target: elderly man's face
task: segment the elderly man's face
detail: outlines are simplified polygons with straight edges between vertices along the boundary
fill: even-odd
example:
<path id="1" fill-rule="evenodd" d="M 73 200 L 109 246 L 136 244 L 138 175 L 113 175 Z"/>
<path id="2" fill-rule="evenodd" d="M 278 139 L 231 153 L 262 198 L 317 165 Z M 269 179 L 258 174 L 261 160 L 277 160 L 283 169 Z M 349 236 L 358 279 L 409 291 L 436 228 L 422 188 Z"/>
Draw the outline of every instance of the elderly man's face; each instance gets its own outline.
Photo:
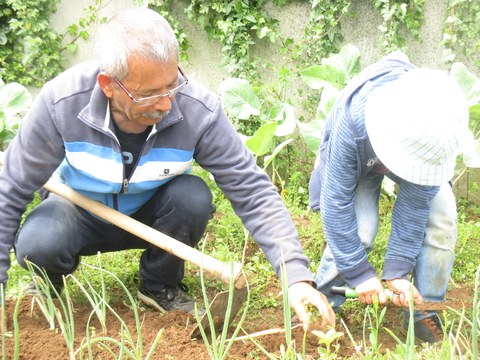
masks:
<path id="1" fill-rule="evenodd" d="M 132 58 L 129 62 L 129 75 L 122 82 L 123 86 L 137 99 L 163 94 L 167 93 L 178 86 L 178 78 L 177 61 L 173 60 L 161 64 L 136 58 Z M 147 126 L 155 124 L 161 121 L 166 114 L 170 111 L 172 102 L 175 99 L 167 96 L 159 98 L 154 104 L 146 106 L 140 106 L 130 99 L 125 91 L 118 86 L 115 86 L 114 95 L 112 99 L 112 110 L 115 119 L 118 125 L 125 130 L 136 127 L 141 129 L 141 125 Z M 125 118 L 124 121 L 118 121 L 118 114 Z M 127 123 L 127 129 L 123 125 Z"/>

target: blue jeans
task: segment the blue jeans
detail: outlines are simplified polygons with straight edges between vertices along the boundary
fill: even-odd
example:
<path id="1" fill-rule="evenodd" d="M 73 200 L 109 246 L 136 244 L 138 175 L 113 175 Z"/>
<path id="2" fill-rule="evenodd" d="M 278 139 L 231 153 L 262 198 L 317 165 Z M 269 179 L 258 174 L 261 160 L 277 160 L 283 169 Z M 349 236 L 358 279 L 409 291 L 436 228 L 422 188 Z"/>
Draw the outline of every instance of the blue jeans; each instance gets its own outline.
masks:
<path id="1" fill-rule="evenodd" d="M 450 183 L 445 183 L 431 202 L 431 212 L 426 227 L 423 245 L 412 274 L 414 284 L 426 302 L 431 301 L 440 302 L 444 300 L 453 265 L 455 244 L 457 239 L 457 216 L 455 199 Z M 354 194 L 354 205 L 358 226 L 358 234 L 368 255 L 373 248 L 378 228 L 378 215 L 379 199 L 383 175 L 378 173 L 370 172 L 360 182 Z M 345 286 L 345 282 L 337 271 L 331 251 L 328 244 L 322 257 L 316 276 L 317 289 L 326 296 L 336 312 L 346 299 L 344 296 L 330 294 L 331 286 Z M 415 321 L 430 316 L 434 311 L 424 313 L 420 311 L 415 311 Z M 393 174 L 387 174 L 389 178 L 398 183 L 400 179 Z M 404 317 L 408 317 L 410 312 L 404 308 Z"/>
<path id="2" fill-rule="evenodd" d="M 47 198 L 40 203 L 27 217 L 15 240 L 15 251 L 19 264 L 26 268 L 25 257 L 39 267 L 44 269 L 52 282 L 62 281 L 62 276 L 72 273 L 78 264 L 80 256 L 94 255 L 98 252 L 109 252 L 130 249 L 145 249 L 140 258 L 140 278 L 145 281 L 148 289 L 160 290 L 167 285 L 175 285 L 184 278 L 184 264 L 183 260 L 116 226 L 102 221 L 69 201 L 53 193 L 49 193 Z M 192 247 L 196 246 L 202 237 L 215 209 L 212 203 L 212 195 L 206 183 L 200 177 L 189 175 L 180 175 L 160 187 L 153 197 L 136 212 L 131 217 L 175 239 Z"/>

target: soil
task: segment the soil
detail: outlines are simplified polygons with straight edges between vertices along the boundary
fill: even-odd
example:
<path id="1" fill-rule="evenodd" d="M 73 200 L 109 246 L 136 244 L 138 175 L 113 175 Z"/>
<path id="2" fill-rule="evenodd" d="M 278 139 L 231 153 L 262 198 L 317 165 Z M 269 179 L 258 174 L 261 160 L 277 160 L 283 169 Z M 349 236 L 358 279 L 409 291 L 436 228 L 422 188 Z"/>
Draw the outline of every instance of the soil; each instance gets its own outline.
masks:
<path id="1" fill-rule="evenodd" d="M 206 346 L 202 339 L 191 339 L 190 334 L 195 325 L 195 319 L 185 311 L 174 311 L 164 315 L 150 309 L 138 308 L 141 319 L 141 337 L 144 350 L 142 359 L 144 360 L 158 333 L 162 331 L 160 340 L 150 360 L 169 359 L 195 360 L 210 359 Z M 77 351 L 76 357 L 70 357 L 64 338 L 58 326 L 52 330 L 37 304 L 31 296 L 25 296 L 20 303 L 18 311 L 18 323 L 20 343 L 19 360 L 57 360 L 82 359 Z M 356 351 L 355 345 L 363 344 L 362 324 L 363 314 L 355 314 L 343 309 L 337 318 L 337 331 L 344 333 L 343 337 L 333 344 L 339 345 L 339 358 L 351 357 Z M 283 313 L 282 308 L 266 308 L 254 311 L 256 315 L 248 317 L 243 327 L 251 334 L 264 330 L 284 328 Z M 379 336 L 382 352 L 395 348 L 396 342 L 383 328 L 391 329 L 397 336 L 402 337 L 398 329 L 401 309 L 388 306 Z M 456 284 L 448 293 L 446 301 L 441 308 L 459 308 L 472 306 L 473 288 Z M 111 314 L 107 316 L 107 333 L 101 333 L 102 326 L 94 315 L 90 322 L 89 330 L 91 337 L 98 340 L 102 337 L 114 338 L 120 341 L 122 331 L 119 320 Z M 92 309 L 83 304 L 74 304 L 75 328 L 75 340 L 74 348 L 78 349 L 86 339 L 86 325 L 92 313 Z M 235 342 L 230 350 L 227 359 L 269 359 L 249 340 L 240 340 Z M 110 341 L 96 341 L 92 348 L 94 359 L 118 359 L 118 348 Z M 284 332 L 255 338 L 269 353 L 280 355 L 280 345 L 285 343 Z M 122 303 L 112 304 L 113 309 L 127 325 L 130 332 L 137 342 L 134 310 Z M 319 359 L 318 338 L 309 332 L 306 343 L 306 353 L 309 359 Z M 4 310 L 7 315 L 7 333 L 12 334 L 14 328 L 12 318 L 15 309 L 16 301 L 8 300 Z M 293 329 L 293 336 L 297 352 L 301 353 L 302 349 L 303 330 L 299 327 Z M 14 359 L 14 336 L 6 337 L 6 359 Z M 101 343 L 110 347 L 116 355 L 112 355 Z M 87 350 L 84 350 L 83 359 L 89 359 Z M 350 340 L 348 333 L 353 337 L 355 344 Z M 126 355 L 121 359 L 127 359 Z"/>
<path id="2" fill-rule="evenodd" d="M 131 359 L 125 355 L 120 358 L 119 349 L 113 341 L 120 341 L 127 331 L 121 328 L 121 323 L 113 313 L 107 312 L 106 326 L 107 332 L 102 332 L 102 327 L 97 317 L 92 314 L 92 308 L 85 304 L 73 303 L 75 330 L 74 344 L 75 354 L 71 356 L 58 323 L 51 329 L 37 302 L 30 296 L 25 296 L 18 304 L 17 327 L 13 322 L 13 316 L 17 303 L 16 299 L 8 299 L 4 308 L 6 327 L 5 350 L 0 340 L 0 351 L 3 360 L 34 360 Z M 172 311 L 166 315 L 142 306 L 136 308 L 140 318 L 141 328 L 141 337 L 137 337 L 135 311 L 125 303 L 109 304 L 126 325 L 134 345 L 126 346 L 131 350 L 141 344 L 144 352 L 133 359 L 146 359 L 160 331 L 160 339 L 149 359 L 153 360 L 166 359 L 195 360 L 211 359 L 206 345 L 201 337 L 192 340 L 190 335 L 195 327 L 196 322 L 193 316 L 184 311 Z M 369 329 L 365 330 L 367 339 L 364 341 L 365 313 L 363 306 L 349 306 L 349 302 L 357 300 L 348 300 L 337 315 L 336 330 L 344 335 L 331 344 L 337 347 L 337 359 L 352 359 L 356 351 L 363 351 L 361 345 L 366 343 L 366 347 L 370 346 L 368 337 Z M 262 335 L 254 338 L 265 350 L 278 357 L 285 342 L 283 309 L 279 306 L 259 309 L 251 309 L 242 327 L 250 336 L 268 330 L 279 330 L 274 334 Z M 398 342 L 384 329 L 389 329 L 404 342 L 405 338 L 399 330 L 402 309 L 388 304 L 378 335 L 378 342 L 381 354 L 395 349 Z M 474 294 L 472 285 L 456 284 L 451 282 L 445 302 L 423 304 L 420 310 L 429 309 L 441 310 L 471 308 Z M 229 350 L 226 359 L 252 359 L 265 360 L 270 359 L 249 339 L 235 341 Z M 322 330 L 315 324 L 311 324 L 305 343 L 306 359 L 320 359 L 319 348 L 318 338 L 310 330 Z M 299 326 L 292 330 L 293 343 L 297 353 L 303 353 L 304 330 Z M 263 292 L 266 298 L 279 294 L 281 290 L 277 279 L 265 279 L 268 285 Z M 14 328 L 19 329 L 19 357 L 15 358 Z M 251 241 L 244 254 L 248 258 L 259 249 Z M 88 333 L 91 339 L 91 358 L 85 346 L 82 356 L 78 349 L 86 344 Z M 296 217 L 295 222 L 297 226 L 308 225 L 308 220 Z M 215 296 L 215 290 L 211 289 L 208 296 L 211 301 Z M 233 325 L 229 330 L 228 339 L 235 329 Z M 304 246 L 308 246 L 308 239 L 304 240 Z M 61 311 L 58 300 L 55 301 Z M 233 322 L 239 321 L 239 316 Z"/>

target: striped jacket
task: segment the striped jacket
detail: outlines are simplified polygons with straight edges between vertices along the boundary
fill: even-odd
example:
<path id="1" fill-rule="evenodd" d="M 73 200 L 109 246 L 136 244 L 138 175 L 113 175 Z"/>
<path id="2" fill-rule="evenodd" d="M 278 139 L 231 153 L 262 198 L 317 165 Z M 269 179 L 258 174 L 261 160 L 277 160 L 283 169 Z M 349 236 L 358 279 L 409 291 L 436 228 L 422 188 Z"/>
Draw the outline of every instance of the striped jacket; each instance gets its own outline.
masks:
<path id="1" fill-rule="evenodd" d="M 319 148 L 316 167 L 312 174 L 309 186 L 311 207 L 315 210 L 321 210 L 322 220 L 326 240 L 332 251 L 338 271 L 349 286 L 354 287 L 376 275 L 376 271 L 369 262 L 364 248 L 358 235 L 357 224 L 353 203 L 355 190 L 359 182 L 373 167 L 377 163 L 378 159 L 371 146 L 365 126 L 364 115 L 365 104 L 369 94 L 372 90 L 396 79 L 402 74 L 415 68 L 411 63 L 392 55 L 368 67 L 352 80 L 341 93 L 329 115 L 323 133 L 323 141 Z M 383 279 L 405 278 L 415 265 L 423 240 L 430 209 L 430 201 L 438 191 L 439 187 L 422 186 L 402 181 L 392 217 L 392 229 L 385 259 Z"/>
<path id="2" fill-rule="evenodd" d="M 52 175 L 78 192 L 129 215 L 141 207 L 161 185 L 180 174 L 188 173 L 194 161 L 213 175 L 219 187 L 230 200 L 235 211 L 264 252 L 276 273 L 280 273 L 283 252 L 289 283 L 313 280 L 295 228 L 281 198 L 268 177 L 256 164 L 252 155 L 243 143 L 222 109 L 220 99 L 192 80 L 176 96 L 169 114 L 153 127 L 142 149 L 140 159 L 129 178 L 125 178 L 121 151 L 110 117 L 107 98 L 97 83 L 98 64 L 94 61 L 80 64 L 69 69 L 45 85 L 24 119 L 17 135 L 6 151 L 5 165 L 0 173 L 0 282 L 6 282 L 9 263 L 9 253 L 25 207 L 32 199 L 34 194 Z"/>

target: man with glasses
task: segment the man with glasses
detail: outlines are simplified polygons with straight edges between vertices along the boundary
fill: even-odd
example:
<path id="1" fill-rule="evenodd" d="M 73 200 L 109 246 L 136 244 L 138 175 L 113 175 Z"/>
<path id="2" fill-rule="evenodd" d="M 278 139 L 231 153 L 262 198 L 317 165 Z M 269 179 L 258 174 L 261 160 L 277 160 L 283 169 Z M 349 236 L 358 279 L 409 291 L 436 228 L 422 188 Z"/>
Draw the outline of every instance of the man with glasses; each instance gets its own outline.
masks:
<path id="1" fill-rule="evenodd" d="M 233 207 L 278 274 L 283 259 L 286 265 L 291 305 L 302 323 L 307 324 L 309 319 L 303 305 L 314 304 L 324 315 L 324 325 L 334 325 L 335 316 L 324 295 L 312 287 L 314 281 L 289 214 L 276 190 L 265 173 L 259 168 L 222 110 L 219 98 L 188 77 L 178 65 L 178 43 L 170 26 L 163 17 L 150 9 L 136 8 L 119 13 L 106 23 L 98 39 L 98 60 L 80 64 L 69 69 L 45 85 L 23 122 L 16 137 L 7 150 L 4 169 L 0 174 L 0 282 L 6 283 L 10 249 L 26 204 L 31 201 L 34 193 L 52 176 L 87 197 L 99 201 L 192 247 L 199 242 L 215 209 L 210 190 L 201 178 L 189 174 L 194 161 L 212 174 L 221 189 L 231 201 Z M 181 282 L 184 276 L 184 261 L 139 238 L 96 217 L 55 194 L 42 191 L 43 200 L 29 215 L 15 239 L 14 247 L 19 264 L 26 267 L 25 258 L 44 269 L 55 287 L 62 288 L 62 277 L 73 272 L 79 263 L 80 256 L 127 249 L 145 249 L 140 260 L 138 299 L 163 312 L 178 309 L 194 312 L 194 300 L 187 295 Z"/>

